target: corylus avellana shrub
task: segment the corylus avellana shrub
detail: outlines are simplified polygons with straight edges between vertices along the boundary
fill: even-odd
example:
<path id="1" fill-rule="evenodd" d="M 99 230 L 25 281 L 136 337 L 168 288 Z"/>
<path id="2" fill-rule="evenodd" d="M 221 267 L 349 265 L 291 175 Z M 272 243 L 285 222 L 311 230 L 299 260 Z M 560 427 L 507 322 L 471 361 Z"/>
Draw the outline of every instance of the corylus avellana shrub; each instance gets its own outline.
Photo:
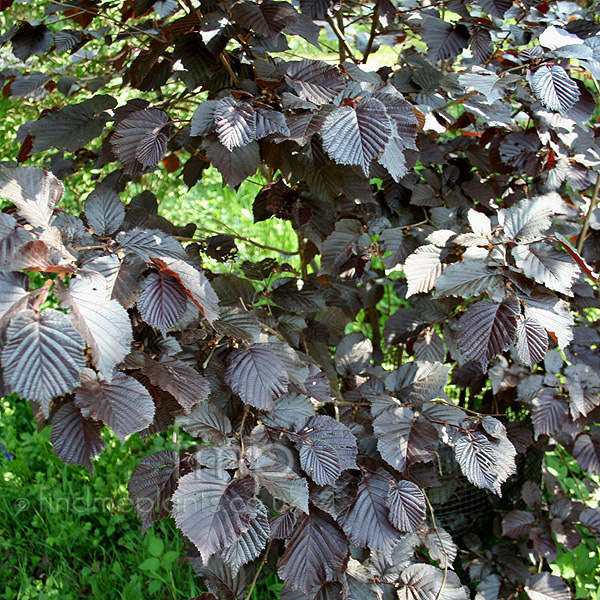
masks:
<path id="1" fill-rule="evenodd" d="M 3 94 L 14 105 L 36 113 L 5 141 L 19 145 L 16 161 L 0 164 L 0 196 L 7 202 L 0 216 L 0 303 L 2 390 L 30 400 L 40 427 L 50 425 L 54 451 L 65 462 L 91 468 L 104 445 L 100 430 L 106 425 L 121 440 L 138 433 L 147 438 L 177 425 L 198 440 L 195 447 L 146 455 L 127 485 L 144 528 L 169 513 L 190 543 L 190 559 L 209 590 L 205 598 L 249 598 L 256 583 L 275 571 L 285 583 L 281 599 L 425 600 L 570 598 L 572 590 L 548 569 L 560 546 L 571 550 L 580 543 L 582 527 L 600 535 L 600 512 L 564 494 L 550 474 L 517 470 L 530 453 L 560 445 L 586 470 L 600 474 L 598 293 L 595 285 L 600 256 L 598 81 L 600 77 L 600 27 L 597 3 L 555 2 L 377 0 L 373 2 L 213 0 L 71 0 L 25 4 L 4 0 Z M 157 181 L 194 188 L 212 165 L 233 190 L 248 178 L 262 182 L 253 204 L 254 220 L 288 219 L 299 239 L 291 260 L 244 261 L 229 230 L 206 236 L 201 224 L 173 224 L 158 214 Z M 469 537 L 453 534 L 452 521 L 436 520 L 436 506 L 461 504 L 458 492 L 440 481 L 449 463 L 473 486 L 501 499 L 478 526 L 473 513 Z M 81 215 L 64 209 L 64 190 L 85 197 Z"/>

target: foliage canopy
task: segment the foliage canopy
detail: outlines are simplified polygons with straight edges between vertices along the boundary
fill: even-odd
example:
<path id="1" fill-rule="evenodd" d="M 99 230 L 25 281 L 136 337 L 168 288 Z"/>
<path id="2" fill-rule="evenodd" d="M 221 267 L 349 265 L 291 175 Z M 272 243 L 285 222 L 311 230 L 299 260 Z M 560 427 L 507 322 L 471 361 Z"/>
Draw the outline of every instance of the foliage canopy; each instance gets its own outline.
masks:
<path id="1" fill-rule="evenodd" d="M 203 444 L 179 453 L 166 450 L 144 457 L 128 486 L 144 528 L 169 513 L 191 544 L 190 560 L 210 591 L 205 598 L 249 598 L 256 581 L 275 570 L 285 582 L 282 599 L 465 599 L 473 593 L 486 600 L 526 595 L 532 600 L 570 598 L 569 586 L 543 568 L 556 557 L 557 544 L 572 550 L 581 540 L 580 526 L 600 535 L 600 512 L 562 494 L 553 478 L 523 480 L 522 464 L 536 450 L 560 443 L 584 469 L 600 474 L 599 375 L 596 271 L 600 265 L 600 149 L 596 99 L 600 67 L 600 32 L 595 3 L 433 2 L 377 0 L 374 4 L 263 0 L 131 0 L 121 3 L 74 0 L 44 3 L 41 18 L 27 20 L 23 5 L 4 0 L 0 8 L 17 17 L 1 38 L 13 57 L 3 72 L 5 94 L 39 106 L 37 118 L 21 125 L 17 162 L 0 164 L 0 196 L 9 203 L 0 215 L 0 306 L 2 387 L 32 401 L 40 428 L 51 423 L 54 450 L 63 461 L 89 468 L 104 446 L 100 433 L 104 424 L 122 440 L 136 432 L 147 438 L 177 424 Z M 175 225 L 160 216 L 152 182 L 160 171 L 192 188 L 212 165 L 232 189 L 253 176 L 262 182 L 253 204 L 254 220 L 289 219 L 298 236 L 297 262 L 271 259 L 237 264 L 236 235 L 204 235 L 201 224 Z M 435 522 L 436 507 L 459 502 L 456 495 L 431 503 L 447 453 L 471 485 L 502 498 L 499 539 L 451 537 L 453 522 Z M 63 195 L 82 173 L 89 173 L 95 184 L 77 215 L 60 206 Z M 378 54 L 395 57 L 387 65 L 370 68 Z"/>

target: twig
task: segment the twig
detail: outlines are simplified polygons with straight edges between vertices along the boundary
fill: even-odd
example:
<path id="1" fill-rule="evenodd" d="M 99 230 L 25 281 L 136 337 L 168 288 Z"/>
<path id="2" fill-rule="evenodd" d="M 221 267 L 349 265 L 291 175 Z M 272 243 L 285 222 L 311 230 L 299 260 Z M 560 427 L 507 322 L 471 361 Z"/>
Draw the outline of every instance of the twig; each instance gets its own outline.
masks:
<path id="1" fill-rule="evenodd" d="M 456 104 L 462 103 L 465 100 L 477 93 L 479 93 L 475 90 L 472 91 L 467 93 L 458 98 L 435 110 L 438 111 L 444 110 Z"/>
<path id="2" fill-rule="evenodd" d="M 375 38 L 377 34 L 377 26 L 379 23 L 379 12 L 382 0 L 376 0 L 375 6 L 373 12 L 371 26 L 370 36 L 366 47 L 363 56 L 362 62 L 366 63 L 367 59 L 371 52 Z"/>
<path id="3" fill-rule="evenodd" d="M 226 57 L 222 52 L 219 56 L 219 57 L 229 74 L 232 79 L 233 83 L 237 86 L 239 86 L 239 80 L 237 76 L 234 72 L 229 62 Z"/>
<path id="4" fill-rule="evenodd" d="M 265 245 L 240 235 L 232 233 L 229 233 L 230 236 L 241 241 L 251 244 L 259 248 L 275 252 L 289 256 L 294 256 L 298 254 L 298 251 L 290 251 Z M 186 241 L 193 242 L 203 241 L 203 238 L 193 238 L 181 236 L 174 236 L 178 241 L 188 242 Z M 220 232 L 206 228 L 198 227 L 199 230 L 215 235 L 219 235 L 222 233 Z M 91 247 L 87 249 L 93 248 Z"/>
<path id="5" fill-rule="evenodd" d="M 452 403 L 442 399 L 436 399 L 434 400 L 430 400 L 425 402 L 421 401 L 402 403 L 402 406 L 409 406 L 421 404 L 427 404 L 432 403 L 437 404 L 441 404 L 460 409 L 475 416 L 481 417 L 485 416 L 498 417 L 504 417 L 508 415 L 501 413 L 481 413 L 467 408 L 459 405 L 456 405 Z"/>
<path id="6" fill-rule="evenodd" d="M 259 576 L 268 558 L 268 556 L 273 540 L 270 540 L 266 548 L 264 556 L 259 566 L 258 567 L 253 579 L 250 585 L 247 593 L 244 600 L 250 600 L 253 591 L 258 581 Z"/>
<path id="7" fill-rule="evenodd" d="M 581 233 L 578 239 L 577 246 L 576 248 L 579 254 L 581 254 L 586 235 L 588 230 L 591 217 L 593 211 L 597 202 L 600 191 L 600 174 L 598 174 L 597 178 L 588 209 L 583 224 Z"/>
<path id="8" fill-rule="evenodd" d="M 108 247 L 105 243 L 104 245 L 98 245 L 84 246 L 78 247 L 76 246 L 71 248 L 76 251 L 100 250 L 104 250 Z"/>
<path id="9" fill-rule="evenodd" d="M 246 419 L 249 413 L 249 409 L 248 405 L 245 405 L 243 414 L 238 434 L 240 443 L 240 454 L 242 458 L 245 456 L 244 439 L 243 431 Z"/>
<path id="10" fill-rule="evenodd" d="M 447 581 L 447 575 L 448 569 L 449 557 L 442 539 L 438 528 L 436 523 L 434 511 L 426 492 L 423 489 L 422 491 L 430 512 L 432 521 L 432 525 L 440 543 L 441 548 L 445 558 L 444 565 L 444 573 L 442 583 L 435 600 L 440 600 Z"/>
<path id="11" fill-rule="evenodd" d="M 339 49 L 340 59 L 340 63 L 343 63 L 346 55 L 350 59 L 355 63 L 357 63 L 357 60 L 352 52 L 346 41 L 343 33 L 338 26 L 338 24 L 329 16 L 327 16 L 327 21 L 332 28 L 338 39 L 340 48 Z"/>
<path id="12" fill-rule="evenodd" d="M 218 338 L 211 349 L 209 354 L 207 358 L 202 365 L 202 369 L 206 369 L 212 358 L 215 352 L 218 345 L 223 337 L 224 336 L 219 336 Z"/>

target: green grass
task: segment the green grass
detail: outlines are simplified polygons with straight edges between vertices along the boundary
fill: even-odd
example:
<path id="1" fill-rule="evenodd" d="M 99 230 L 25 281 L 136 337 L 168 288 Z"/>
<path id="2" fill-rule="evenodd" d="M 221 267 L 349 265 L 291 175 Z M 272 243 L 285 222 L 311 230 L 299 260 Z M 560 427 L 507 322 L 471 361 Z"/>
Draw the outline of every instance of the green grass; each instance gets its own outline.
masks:
<path id="1" fill-rule="evenodd" d="M 91 476 L 85 468 L 65 465 L 54 455 L 49 439 L 49 427 L 37 434 L 29 405 L 11 396 L 1 402 L 0 439 L 14 459 L 10 460 L 0 453 L 0 595 L 4 600 L 51 599 L 69 600 L 84 597 L 124 600 L 142 598 L 187 599 L 202 592 L 200 581 L 186 561 L 182 538 L 170 518 L 153 524 L 142 539 L 140 522 L 130 504 L 126 487 L 131 473 L 145 454 L 174 446 L 166 437 L 156 436 L 145 445 L 139 435 L 131 436 L 123 446 L 105 429 L 106 449 L 94 463 L 95 477 Z"/>

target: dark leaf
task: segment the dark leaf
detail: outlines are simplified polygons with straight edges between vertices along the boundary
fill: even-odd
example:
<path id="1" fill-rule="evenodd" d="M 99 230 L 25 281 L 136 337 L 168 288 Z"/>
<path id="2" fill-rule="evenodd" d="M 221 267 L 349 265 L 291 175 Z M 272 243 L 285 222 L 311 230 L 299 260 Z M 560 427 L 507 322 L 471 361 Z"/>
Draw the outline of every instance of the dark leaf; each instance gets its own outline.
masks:
<path id="1" fill-rule="evenodd" d="M 33 55 L 46 53 L 51 48 L 53 40 L 52 33 L 49 28 L 42 24 L 36 25 L 32 25 L 27 22 L 23 22 L 11 38 L 12 49 L 14 56 L 21 60 L 26 61 Z"/>
<path id="2" fill-rule="evenodd" d="M 531 76 L 531 86 L 534 94 L 546 107 L 559 112 L 564 115 L 577 101 L 580 96 L 579 89 L 575 81 L 570 78 L 564 68 L 556 64 L 544 64 L 537 69 Z"/>
<path id="3" fill-rule="evenodd" d="M 257 503 L 257 514 L 255 518 L 250 521 L 248 529 L 232 544 L 222 551 L 221 555 L 232 571 L 233 575 L 237 575 L 241 566 L 258 557 L 261 552 L 265 547 L 270 537 L 270 526 L 267 514 L 267 508 L 261 503 Z"/>
<path id="4" fill-rule="evenodd" d="M 96 421 L 83 419 L 80 410 L 71 402 L 62 406 L 54 416 L 52 420 L 51 441 L 55 453 L 64 463 L 85 466 L 93 474 L 91 459 L 100 454 L 106 446 L 100 435 L 102 424 Z"/>
<path id="5" fill-rule="evenodd" d="M 288 378 L 286 370 L 283 364 L 276 354 L 265 344 L 254 344 L 244 349 L 240 349 L 231 354 L 229 358 L 229 365 L 225 374 L 225 380 L 235 393 L 237 393 L 244 402 L 260 409 L 272 411 L 274 407 L 274 399 L 286 391 L 288 384 Z"/>
<path id="6" fill-rule="evenodd" d="M 516 472 L 514 459 L 516 452 L 512 443 L 505 439 L 491 441 L 484 435 L 478 432 L 471 432 L 466 435 L 462 435 L 455 444 L 454 449 L 456 459 L 463 473 L 472 484 L 481 488 L 486 488 L 501 496 L 501 485 L 508 477 Z"/>
<path id="7" fill-rule="evenodd" d="M 28 291 L 29 285 L 29 278 L 25 274 L 13 272 L 0 272 L 0 324 L 2 324 L 8 319 L 12 317 L 26 306 L 29 295 Z"/>
<path id="8" fill-rule="evenodd" d="M 182 428 L 193 436 L 218 444 L 226 443 L 232 430 L 231 423 L 227 417 L 219 407 L 207 401 L 197 403 L 188 415 L 178 417 L 178 423 Z"/>
<path id="9" fill-rule="evenodd" d="M 168 125 L 169 117 L 165 112 L 155 109 L 146 109 L 137 111 L 116 125 L 111 141 L 115 153 L 122 164 L 126 173 L 134 174 L 142 171 L 147 167 L 156 165 L 164 155 L 169 137 Z"/>
<path id="10" fill-rule="evenodd" d="M 574 321 L 573 317 L 566 302 L 560 299 L 555 296 L 542 294 L 533 294 L 530 296 L 521 296 L 525 310 L 525 315 L 532 318 L 540 324 L 555 340 L 562 349 L 570 343 L 573 338 L 573 333 L 572 328 Z"/>
<path id="11" fill-rule="evenodd" d="M 166 274 L 151 272 L 145 280 L 145 286 L 138 303 L 138 308 L 143 319 L 152 326 L 162 331 L 165 336 L 167 331 L 180 320 L 186 311 L 188 298 L 185 291 L 176 278 Z"/>
<path id="12" fill-rule="evenodd" d="M 249 464 L 249 469 L 260 485 L 265 488 L 274 497 L 298 508 L 305 513 L 309 513 L 308 504 L 309 497 L 307 481 L 295 473 L 290 466 L 284 463 L 276 452 L 268 452 L 256 447 L 249 447 L 246 454 Z"/>
<path id="13" fill-rule="evenodd" d="M 71 391 L 79 384 L 79 375 L 85 365 L 83 352 L 85 347 L 83 339 L 73 327 L 65 313 L 52 309 L 46 309 L 39 313 L 26 309 L 12 319 L 6 332 L 6 340 L 1 357 L 5 382 L 21 397 L 40 401 L 45 417 L 48 418 L 51 399 Z"/>
<path id="14" fill-rule="evenodd" d="M 469 40 L 469 33 L 467 27 L 462 24 L 455 24 L 433 17 L 426 17 L 423 21 L 421 32 L 422 39 L 428 44 L 429 51 L 428 55 L 432 61 L 436 61 L 449 58 L 454 59 L 463 49 L 467 47 Z"/>
<path id="15" fill-rule="evenodd" d="M 449 367 L 440 363 L 432 363 L 417 361 L 413 361 L 404 364 L 388 375 L 385 381 L 386 388 L 391 391 L 404 402 L 413 403 L 429 401 L 443 394 L 444 388 L 448 381 Z M 372 407 L 373 415 L 377 415 Z"/>
<path id="16" fill-rule="evenodd" d="M 315 415 L 315 409 L 311 401 L 307 396 L 294 392 L 287 392 L 278 398 L 275 402 L 275 407 L 271 415 L 265 415 L 263 419 L 265 423 L 273 426 L 286 428 L 291 427 L 298 421 Z"/>
<path id="17" fill-rule="evenodd" d="M 82 38 L 82 34 L 80 31 L 68 30 L 54 32 L 54 40 L 57 53 L 58 52 L 62 52 L 69 51 L 81 42 Z"/>
<path id="18" fill-rule="evenodd" d="M 548 347 L 548 335 L 542 326 L 536 321 L 529 317 L 522 317 L 517 320 L 517 328 L 516 333 L 517 337 L 517 341 L 516 345 L 519 358 L 525 365 L 532 367 L 544 358 Z"/>
<path id="19" fill-rule="evenodd" d="M 513 510 L 504 516 L 502 520 L 502 535 L 515 539 L 528 536 L 531 528 L 535 520 L 533 513 L 521 510 Z"/>
<path id="20" fill-rule="evenodd" d="M 541 434 L 552 436 L 559 432 L 566 423 L 568 416 L 568 407 L 563 396 L 561 396 L 555 388 L 543 388 L 537 392 L 532 402 L 532 420 L 534 427 L 535 439 L 537 440 Z"/>
<path id="21" fill-rule="evenodd" d="M 150 425 L 154 417 L 155 407 L 152 398 L 146 388 L 133 378 L 119 372 L 114 372 L 110 383 L 98 378 L 92 369 L 86 369 L 80 374 L 81 386 L 77 389 L 75 403 L 81 410 L 83 416 L 104 422 L 118 437 L 123 442 L 128 435 L 141 431 Z"/>
<path id="22" fill-rule="evenodd" d="M 358 101 L 356 106 L 343 106 L 332 111 L 324 121 L 321 131 L 323 146 L 331 158 L 341 164 L 360 166 L 368 178 L 370 161 L 377 157 L 384 149 L 392 133 L 391 122 L 381 101 L 374 98 L 366 98 Z"/>
<path id="23" fill-rule="evenodd" d="M 512 249 L 512 253 L 515 259 L 516 266 L 522 269 L 524 274 L 550 289 L 568 295 L 572 295 L 571 287 L 579 274 L 579 268 L 568 256 L 561 252 L 545 245 L 529 244 L 519 244 Z"/>
<path id="24" fill-rule="evenodd" d="M 369 365 L 372 356 L 373 348 L 373 343 L 360 332 L 353 332 L 343 337 L 336 348 L 335 359 L 336 370 L 342 375 L 359 374 L 364 372 Z"/>
<path id="25" fill-rule="evenodd" d="M 398 589 L 398 599 L 403 600 L 468 600 L 469 596 L 467 589 L 462 587 L 457 575 L 451 571 L 445 572 L 431 565 L 421 563 L 408 566 L 401 574 L 402 587 Z"/>
<path id="26" fill-rule="evenodd" d="M 491 290 L 501 282 L 501 277 L 498 272 L 486 266 L 485 261 L 485 256 L 487 256 L 487 251 L 482 251 L 477 257 L 470 260 L 466 259 L 459 263 L 454 263 L 447 266 L 436 281 L 435 288 L 435 297 L 452 296 L 466 298 L 479 295 L 483 292 Z"/>
<path id="27" fill-rule="evenodd" d="M 193 136 L 199 136 L 211 133 L 215 130 L 215 114 L 217 106 L 219 106 L 220 101 L 216 100 L 208 100 L 201 103 L 200 104 L 192 116 L 190 124 L 191 129 L 190 134 Z"/>
<path id="28" fill-rule="evenodd" d="M 333 484 L 344 469 L 356 469 L 356 456 L 357 452 L 356 439 L 348 427 L 330 417 L 322 415 L 318 415 L 302 421 L 296 424 L 297 431 L 293 438 L 300 453 L 300 459 L 302 467 L 318 485 Z"/>
<path id="29" fill-rule="evenodd" d="M 112 189 L 108 187 L 100 187 L 93 191 L 86 199 L 84 203 L 84 214 L 88 224 L 98 236 L 105 237 L 113 233 L 118 230 L 125 216 L 125 209 L 123 203 L 117 193 Z"/>
<path id="30" fill-rule="evenodd" d="M 383 411 L 373 422 L 373 427 L 377 442 L 377 447 L 383 459 L 396 470 L 403 472 L 409 463 L 425 461 L 430 460 L 438 445 L 438 434 L 436 428 L 422 418 L 415 419 L 414 413 L 406 407 L 397 406 Z"/>
<path id="31" fill-rule="evenodd" d="M 400 539 L 400 534 L 394 527 L 390 521 L 390 509 L 387 504 L 388 494 L 390 490 L 390 479 L 387 473 L 381 470 L 380 474 L 368 474 L 363 477 L 358 489 L 357 495 L 351 505 L 338 515 L 337 520 L 345 533 L 356 545 L 374 550 L 381 550 L 387 555 Z"/>
<path id="32" fill-rule="evenodd" d="M 253 478 L 249 476 L 232 480 L 225 470 L 199 469 L 179 479 L 178 486 L 172 498 L 173 506 L 173 516 L 177 525 L 182 531 L 196 546 L 205 564 L 213 554 L 223 550 L 237 540 L 241 534 L 248 530 L 251 520 L 256 517 L 258 505 L 254 497 L 257 490 Z"/>
<path id="33" fill-rule="evenodd" d="M 443 266 L 440 260 L 442 249 L 433 244 L 418 247 L 406 260 L 404 264 L 404 271 L 408 287 L 406 294 L 407 298 L 418 293 L 431 291 L 436 285 L 438 279 L 442 273 Z"/>
<path id="34" fill-rule="evenodd" d="M 206 155 L 215 168 L 220 172 L 224 180 L 232 188 L 236 187 L 248 177 L 255 174 L 261 162 L 259 147 L 257 143 L 253 141 L 246 145 L 239 147 L 233 147 L 230 151 L 221 143 L 216 135 L 211 135 L 203 139 L 203 145 L 206 150 Z"/>
<path id="35" fill-rule="evenodd" d="M 255 108 L 256 122 L 256 132 L 255 130 L 256 140 L 273 134 L 279 134 L 285 137 L 290 136 L 290 131 L 283 113 L 275 110 L 268 110 L 264 108 Z"/>
<path id="36" fill-rule="evenodd" d="M 116 299 L 124 308 L 129 308 L 138 301 L 142 288 L 142 276 L 144 265 L 140 258 L 134 254 L 129 254 L 120 260 L 116 254 L 111 254 L 96 258 L 85 264 L 85 267 L 98 272 L 106 278 L 112 298 Z"/>
<path id="37" fill-rule="evenodd" d="M 494 16 L 502 18 L 507 11 L 512 5 L 512 0 L 480 0 L 480 5 L 483 10 L 488 13 Z"/>
<path id="38" fill-rule="evenodd" d="M 590 434 L 583 434 L 578 437 L 573 448 L 573 455 L 580 467 L 586 471 L 590 471 L 596 475 L 600 475 L 600 428 L 593 426 Z"/>
<path id="39" fill-rule="evenodd" d="M 571 415 L 575 419 L 580 415 L 586 417 L 600 402 L 600 378 L 589 365 L 577 364 L 568 366 L 565 370 L 566 381 L 569 394 Z"/>
<path id="40" fill-rule="evenodd" d="M 394 484 L 390 485 L 388 496 L 389 508 L 389 518 L 392 524 L 401 532 L 412 532 L 422 525 L 426 516 L 426 505 L 424 495 L 418 486 L 410 481 L 401 481 Z"/>
<path id="41" fill-rule="evenodd" d="M 512 206 L 503 213 L 502 211 L 504 233 L 508 240 L 523 242 L 531 241 L 540 238 L 542 233 L 548 229 L 552 221 L 553 212 L 550 206 L 542 200 L 524 200 Z"/>
<path id="42" fill-rule="evenodd" d="M 252 106 L 246 102 L 236 100 L 232 97 L 226 97 L 219 101 L 215 108 L 214 116 L 216 131 L 220 141 L 229 151 L 236 147 L 245 146 L 255 139 L 256 135 L 256 117 L 255 112 Z"/>
<path id="43" fill-rule="evenodd" d="M 293 509 L 284 509 L 284 511 L 271 520 L 270 526 L 271 530 L 270 535 L 271 539 L 284 539 L 288 537 L 292 531 L 296 523 L 296 518 Z"/>
<path id="44" fill-rule="evenodd" d="M 511 296 L 500 303 L 490 300 L 479 302 L 471 306 L 459 321 L 457 343 L 461 352 L 470 359 L 479 362 L 485 371 L 491 358 L 505 351 L 514 342 L 516 331 L 516 318 L 520 311 L 519 301 Z"/>
<path id="45" fill-rule="evenodd" d="M 114 368 L 129 354 L 132 338 L 132 325 L 126 310 L 121 306 L 117 300 L 111 299 L 111 292 L 106 279 L 97 272 L 87 271 L 70 280 L 68 290 L 62 286 L 58 286 L 57 295 L 63 304 L 70 306 L 73 313 L 73 323 L 91 348 L 94 364 L 106 380 L 110 381 Z"/>
<path id="46" fill-rule="evenodd" d="M 129 494 L 133 505 L 142 522 L 142 534 L 144 534 L 149 525 L 156 519 L 166 516 L 170 509 L 170 499 L 175 487 L 179 472 L 179 457 L 176 452 L 169 450 L 163 450 L 156 453 L 145 456 L 132 474 L 128 486 Z"/>
<path id="47" fill-rule="evenodd" d="M 181 406 L 187 415 L 197 403 L 207 399 L 210 391 L 208 381 L 203 377 L 192 367 L 180 360 L 166 356 L 162 356 L 159 362 L 146 358 L 143 371 L 152 384 L 170 393 Z"/>
<path id="48" fill-rule="evenodd" d="M 315 586 L 331 581 L 341 581 L 345 570 L 348 558 L 348 542 L 331 517 L 322 511 L 313 508 L 309 515 L 302 515 L 298 520 L 297 526 L 287 542 L 285 550 L 278 564 L 278 574 L 290 588 L 298 590 L 308 594 Z"/>
<path id="49" fill-rule="evenodd" d="M 195 32 L 188 33 L 178 38 L 174 48 L 174 55 L 177 56 L 186 70 L 180 74 L 181 79 L 184 81 L 188 90 L 193 90 L 207 82 L 217 68 L 217 62 L 215 58 L 209 51 L 204 43 L 201 35 Z"/>
<path id="50" fill-rule="evenodd" d="M 36 167 L 15 167 L 3 165 L 0 169 L 0 196 L 14 204 L 22 217 L 35 227 L 48 228 L 56 205 L 64 193 L 64 186 L 54 175 Z"/>
<path id="51" fill-rule="evenodd" d="M 210 283 L 203 273 L 182 260 L 165 257 L 158 258 L 152 257 L 152 262 L 159 267 L 162 272 L 176 279 L 185 291 L 187 295 L 198 308 L 204 317 L 211 323 L 219 317 L 219 309 L 218 304 L 219 300 Z"/>
<path id="52" fill-rule="evenodd" d="M 212 594 L 204 594 L 198 598 L 191 599 L 194 600 L 244 600 L 247 580 L 244 569 L 242 567 L 235 576 L 232 572 L 228 564 L 219 556 L 212 556 L 209 560 L 206 566 L 202 566 L 201 562 L 196 556 L 189 559 L 194 569 L 200 576 L 203 582 Z M 210 597 L 204 598 L 205 595 Z"/>
<path id="53" fill-rule="evenodd" d="M 137 255 L 146 262 L 149 262 L 151 257 L 167 257 L 184 260 L 188 258 L 184 249 L 180 243 L 173 237 L 159 230 L 135 228 L 128 231 L 119 233 L 116 238 L 122 249 L 128 254 L 132 253 Z"/>
<path id="54" fill-rule="evenodd" d="M 74 152 L 83 147 L 101 134 L 108 119 L 108 115 L 104 112 L 117 106 L 116 100 L 110 96 L 100 95 L 80 103 L 69 105 L 55 112 L 51 112 L 32 124 L 29 132 L 34 138 L 32 153 L 37 153 L 53 148 L 63 149 L 69 152 Z"/>
<path id="55" fill-rule="evenodd" d="M 322 61 L 305 59 L 301 61 L 291 62 L 287 65 L 286 81 L 297 93 L 303 99 L 312 102 L 318 105 L 327 104 L 337 97 L 344 87 L 344 79 L 340 72 L 337 68 Z"/>
<path id="56" fill-rule="evenodd" d="M 270 0 L 264 0 L 259 4 L 248 1 L 244 1 L 235 3 L 232 8 L 232 14 L 237 23 L 246 29 L 250 29 L 264 36 L 271 37 L 276 37 L 287 26 L 294 23 L 298 19 L 298 14 L 292 5 L 285 2 Z"/>
<path id="57" fill-rule="evenodd" d="M 566 583 L 559 577 L 546 572 L 542 572 L 530 577 L 525 588 L 529 600 L 569 600 L 572 598 L 571 593 Z"/>

